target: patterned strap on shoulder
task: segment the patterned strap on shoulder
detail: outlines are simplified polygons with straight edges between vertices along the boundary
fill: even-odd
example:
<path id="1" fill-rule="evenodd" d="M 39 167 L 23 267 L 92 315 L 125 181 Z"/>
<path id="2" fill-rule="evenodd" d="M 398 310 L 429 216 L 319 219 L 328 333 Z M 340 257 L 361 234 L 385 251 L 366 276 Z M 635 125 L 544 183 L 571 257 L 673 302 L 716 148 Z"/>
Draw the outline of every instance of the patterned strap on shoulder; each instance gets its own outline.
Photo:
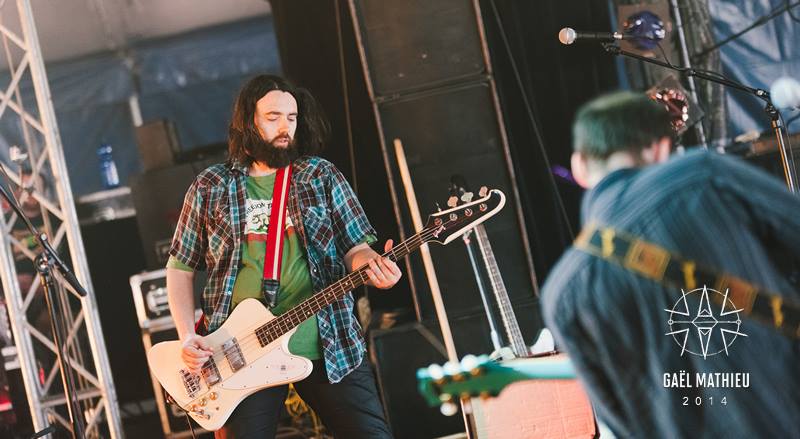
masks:
<path id="1" fill-rule="evenodd" d="M 740 278 L 699 266 L 693 261 L 684 259 L 657 245 L 608 227 L 590 223 L 581 232 L 574 242 L 575 248 L 618 265 L 641 276 L 669 286 L 681 288 L 688 292 L 700 286 L 706 286 L 721 292 L 726 296 L 713 294 L 711 299 L 721 306 L 726 297 L 742 310 L 743 315 L 771 326 L 788 337 L 800 338 L 800 305 L 794 302 L 788 302 L 779 295 L 765 290 Z"/>

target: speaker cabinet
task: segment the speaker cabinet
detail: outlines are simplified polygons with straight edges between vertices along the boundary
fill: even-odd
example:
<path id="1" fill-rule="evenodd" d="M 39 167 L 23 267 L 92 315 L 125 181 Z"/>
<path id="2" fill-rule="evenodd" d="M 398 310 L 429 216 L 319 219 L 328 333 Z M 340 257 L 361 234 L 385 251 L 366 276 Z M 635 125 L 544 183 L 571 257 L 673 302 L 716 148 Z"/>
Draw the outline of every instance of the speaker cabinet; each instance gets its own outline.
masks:
<path id="1" fill-rule="evenodd" d="M 390 425 L 397 438 L 433 438 L 464 431 L 463 417 L 459 416 L 444 417 L 437 408 L 429 408 L 417 389 L 416 371 L 433 363 L 441 364 L 447 361 L 447 354 L 438 324 L 435 320 L 421 323 L 407 324 L 384 330 L 374 330 L 369 333 L 371 359 L 376 367 L 379 388 Z M 478 355 L 491 353 L 493 348 L 490 336 L 490 328 L 484 313 L 468 316 L 455 316 L 450 319 L 456 352 L 460 358 L 468 354 Z M 538 302 L 532 299 L 526 302 L 514 304 L 519 318 L 524 339 L 533 345 L 534 336 L 543 325 L 538 317 Z"/>
<path id="2" fill-rule="evenodd" d="M 352 3 L 362 30 L 362 43 L 365 49 L 365 61 L 370 69 L 375 96 L 384 96 L 416 90 L 436 87 L 464 78 L 469 78 L 485 74 L 487 70 L 482 48 L 482 36 L 472 2 L 463 0 L 440 0 L 436 1 L 410 0 L 399 2 L 388 2 L 380 0 L 359 0 Z"/>
<path id="3" fill-rule="evenodd" d="M 167 120 L 155 120 L 136 127 L 135 134 L 142 161 L 143 169 L 147 171 L 170 166 L 175 162 L 175 159 L 181 149 L 176 129 L 173 123 Z"/>
<path id="4" fill-rule="evenodd" d="M 135 402 L 152 398 L 152 391 L 140 384 L 146 381 L 147 369 L 144 352 L 141 346 L 133 298 L 125 292 L 129 289 L 127 279 L 132 275 L 141 271 L 145 264 L 135 218 L 131 217 L 112 221 L 105 221 L 81 226 L 84 248 L 90 271 L 109 360 L 118 398 L 121 403 Z"/>
<path id="5" fill-rule="evenodd" d="M 390 146 L 394 138 L 401 138 L 421 214 L 435 212 L 438 206 L 445 207 L 449 195 L 450 179 L 455 174 L 462 175 L 476 193 L 480 186 L 500 189 L 507 195 L 506 207 L 495 216 L 484 223 L 506 287 L 512 300 L 532 297 L 532 283 L 514 205 L 514 185 L 508 171 L 502 145 L 501 128 L 492 113 L 492 91 L 487 81 L 438 88 L 422 93 L 417 93 L 380 104 L 380 110 L 385 143 Z M 482 309 L 480 294 L 463 242 L 459 239 L 446 246 L 431 245 L 430 249 L 444 301 L 451 315 L 463 315 L 479 313 Z M 416 288 L 417 305 L 421 319 L 435 319 L 435 312 L 420 254 L 412 254 L 411 266 Z M 404 224 L 411 224 L 403 189 L 399 187 L 398 194 Z M 400 181 L 395 154 L 389 154 L 387 158 L 396 181 Z"/>
<path id="6" fill-rule="evenodd" d="M 516 181 L 485 42 L 478 2 L 467 0 L 447 0 L 440 2 L 411 1 L 388 3 L 377 0 L 349 0 L 361 56 L 361 60 L 376 117 L 387 176 L 401 234 L 410 232 L 411 219 L 393 145 L 395 139 L 401 140 L 420 211 L 424 215 L 444 206 L 449 196 L 450 180 L 453 175 L 462 175 L 476 194 L 481 185 L 502 190 L 507 196 L 506 206 L 498 215 L 485 223 L 505 285 L 512 300 L 535 297 L 536 281 Z M 445 247 L 431 246 L 431 252 L 444 301 L 451 316 L 471 315 L 482 311 L 479 289 L 464 246 L 456 241 Z M 420 255 L 412 255 L 407 266 L 418 318 L 424 320 L 437 318 Z"/>
<path id="7" fill-rule="evenodd" d="M 168 258 L 168 251 L 171 240 L 178 222 L 186 191 L 199 171 L 196 167 L 186 164 L 153 170 L 134 176 L 131 180 L 132 197 L 137 214 L 137 221 L 147 264 L 147 268 L 152 270 L 164 267 Z"/>
<path id="8" fill-rule="evenodd" d="M 168 252 L 172 237 L 176 228 L 186 192 L 196 176 L 209 165 L 223 161 L 224 157 L 213 155 L 201 161 L 147 171 L 143 173 L 132 177 L 130 182 L 133 201 L 137 214 L 137 221 L 148 269 L 156 270 L 164 267 L 169 256 Z"/>
<path id="9" fill-rule="evenodd" d="M 417 390 L 416 371 L 433 363 L 441 364 L 447 361 L 446 351 L 438 327 L 431 323 L 423 324 L 416 323 L 385 330 L 375 330 L 370 335 L 372 360 L 375 364 L 379 387 L 388 419 L 394 435 L 398 439 L 434 438 L 454 434 L 465 430 L 462 416 L 445 417 L 438 409 L 429 407 Z M 473 317 L 454 319 L 451 324 L 453 331 L 463 335 L 456 340 L 456 348 L 459 355 L 484 353 L 491 349 L 488 326 L 482 315 Z"/>

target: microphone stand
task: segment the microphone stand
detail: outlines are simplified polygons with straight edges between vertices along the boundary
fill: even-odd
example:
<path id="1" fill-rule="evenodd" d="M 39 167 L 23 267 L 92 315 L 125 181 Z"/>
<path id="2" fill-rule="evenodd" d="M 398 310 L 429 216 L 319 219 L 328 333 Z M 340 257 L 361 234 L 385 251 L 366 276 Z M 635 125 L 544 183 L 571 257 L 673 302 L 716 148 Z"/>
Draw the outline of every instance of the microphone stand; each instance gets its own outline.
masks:
<path id="1" fill-rule="evenodd" d="M 753 88 L 719 75 L 711 74 L 691 68 L 681 68 L 664 61 L 645 57 L 636 53 L 624 50 L 612 43 L 602 43 L 603 47 L 608 54 L 619 56 L 624 56 L 673 70 L 689 77 L 696 77 L 751 94 L 765 102 L 765 111 L 771 122 L 771 126 L 775 135 L 779 149 L 787 186 L 795 195 L 798 191 L 797 180 L 792 153 L 788 147 L 786 132 L 778 110 L 773 104 L 769 92 L 763 89 Z"/>
<path id="2" fill-rule="evenodd" d="M 49 314 L 51 318 L 51 327 L 57 348 L 56 353 L 63 384 L 72 431 L 72 437 L 76 439 L 85 439 L 85 432 L 77 393 L 73 379 L 71 361 L 65 346 L 67 331 L 61 318 L 63 311 L 61 299 L 56 293 L 56 284 L 50 270 L 55 267 L 72 290 L 81 297 L 85 296 L 86 292 L 64 262 L 50 244 L 48 237 L 45 233 L 39 232 L 5 188 L 0 184 L 0 194 L 23 221 L 35 238 L 42 251 L 35 261 L 36 268 L 40 275 L 41 284 L 44 291 Z M 52 430 L 53 426 L 49 426 L 37 434 L 46 434 Z"/>

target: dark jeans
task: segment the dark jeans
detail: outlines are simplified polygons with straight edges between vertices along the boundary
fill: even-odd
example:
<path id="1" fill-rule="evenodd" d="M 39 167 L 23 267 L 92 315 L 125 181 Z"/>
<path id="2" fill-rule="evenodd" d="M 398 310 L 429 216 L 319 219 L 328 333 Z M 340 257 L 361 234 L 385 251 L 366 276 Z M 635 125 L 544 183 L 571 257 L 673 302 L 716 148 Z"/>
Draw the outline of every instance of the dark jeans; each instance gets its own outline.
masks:
<path id="1" fill-rule="evenodd" d="M 318 415 L 328 430 L 338 439 L 392 438 L 391 433 L 384 417 L 383 408 L 377 393 L 372 367 L 365 357 L 361 365 L 336 384 L 331 384 L 327 379 L 323 360 L 313 361 L 313 371 L 307 378 L 293 384 L 301 397 Z M 288 391 L 288 386 L 280 386 L 262 390 L 246 398 L 235 410 L 224 427 L 216 432 L 216 439 L 259 439 L 274 438 L 277 429 L 278 419 Z"/>

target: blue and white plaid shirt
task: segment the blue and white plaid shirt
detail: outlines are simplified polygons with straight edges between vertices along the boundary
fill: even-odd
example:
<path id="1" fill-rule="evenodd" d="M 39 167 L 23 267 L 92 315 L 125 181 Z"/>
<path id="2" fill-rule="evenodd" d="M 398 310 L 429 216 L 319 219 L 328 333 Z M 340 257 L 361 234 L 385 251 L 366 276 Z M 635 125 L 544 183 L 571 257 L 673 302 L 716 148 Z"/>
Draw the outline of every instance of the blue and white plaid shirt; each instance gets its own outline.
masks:
<path id="1" fill-rule="evenodd" d="M 170 251 L 171 256 L 194 270 L 207 269 L 207 281 L 202 298 L 202 306 L 208 331 L 213 331 L 222 325 L 231 310 L 233 288 L 241 261 L 241 243 L 245 236 L 245 199 L 247 168 L 239 165 L 217 164 L 202 171 L 188 189 Z M 294 162 L 289 202 L 289 214 L 306 252 L 314 291 L 318 292 L 347 274 L 343 255 L 360 243 L 374 243 L 376 235 L 351 187 L 338 169 L 331 163 L 319 157 L 301 157 Z M 337 382 L 358 366 L 364 357 L 365 345 L 359 324 L 352 311 L 355 303 L 351 292 L 317 314 L 321 345 L 328 377 L 331 383 Z"/>

